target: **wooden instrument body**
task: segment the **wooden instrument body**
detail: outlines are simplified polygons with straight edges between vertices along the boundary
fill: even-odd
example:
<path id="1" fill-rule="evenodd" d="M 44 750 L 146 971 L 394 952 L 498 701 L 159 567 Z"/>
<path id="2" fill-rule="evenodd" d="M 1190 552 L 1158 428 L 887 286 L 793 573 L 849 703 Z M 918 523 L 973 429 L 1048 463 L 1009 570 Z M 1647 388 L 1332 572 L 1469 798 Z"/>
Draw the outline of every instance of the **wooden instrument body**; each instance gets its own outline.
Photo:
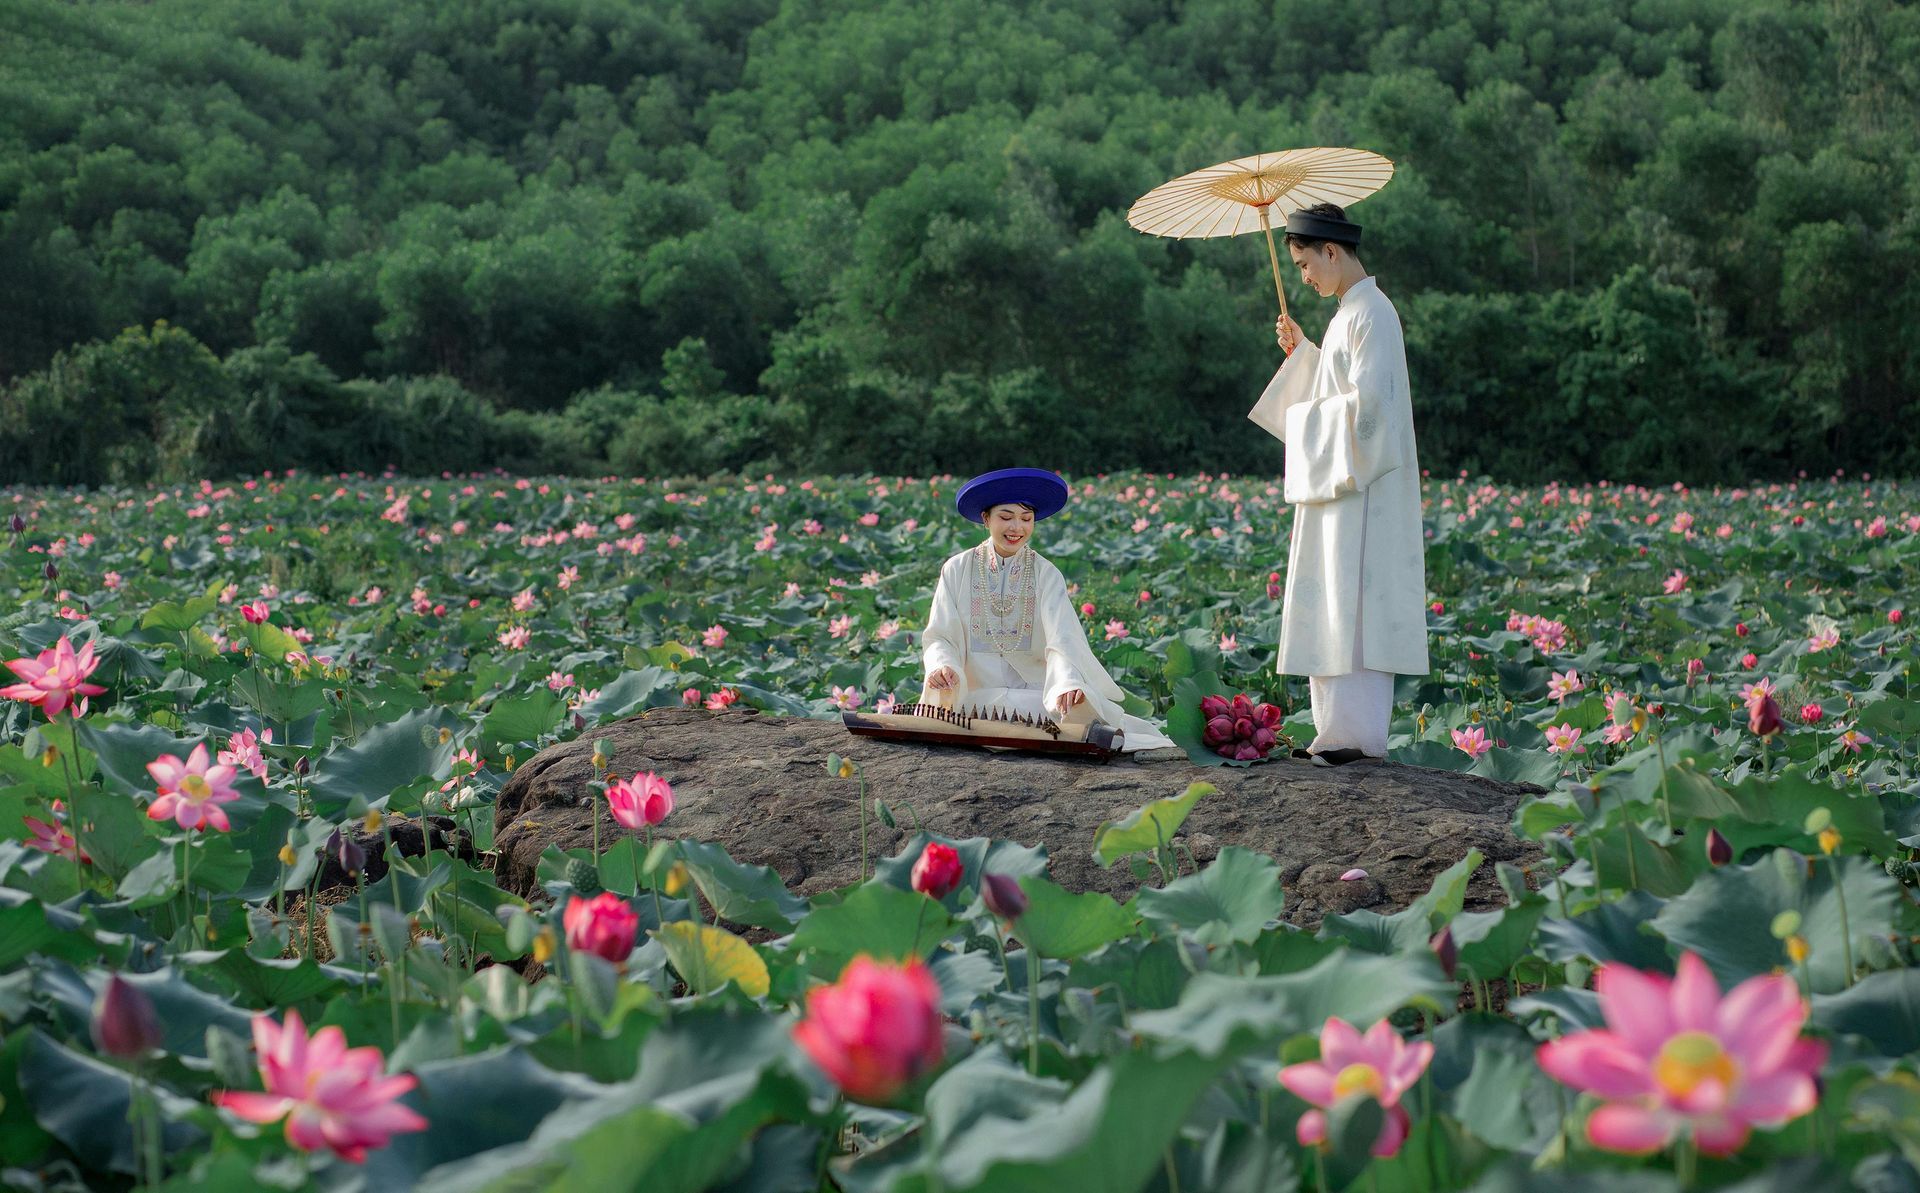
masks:
<path id="1" fill-rule="evenodd" d="M 939 702 L 908 705 L 888 714 L 845 712 L 842 721 L 851 733 L 884 739 L 970 746 L 990 746 L 1032 751 L 1086 755 L 1106 760 L 1123 749 L 1124 731 L 1095 718 L 1090 703 L 1084 700 L 1057 718 L 1037 717 L 994 707 L 955 709 L 947 692 L 933 692 Z"/>

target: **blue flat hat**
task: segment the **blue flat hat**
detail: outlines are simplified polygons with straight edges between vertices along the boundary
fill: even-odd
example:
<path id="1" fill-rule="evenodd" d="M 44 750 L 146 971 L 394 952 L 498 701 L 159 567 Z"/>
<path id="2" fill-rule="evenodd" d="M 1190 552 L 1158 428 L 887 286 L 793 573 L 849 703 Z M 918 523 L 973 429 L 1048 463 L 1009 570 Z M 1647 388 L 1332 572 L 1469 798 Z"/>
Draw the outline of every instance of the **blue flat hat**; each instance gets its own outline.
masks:
<path id="1" fill-rule="evenodd" d="M 977 524 L 983 522 L 985 512 L 997 504 L 1022 503 L 1033 506 L 1035 521 L 1042 520 L 1060 511 L 1067 504 L 1070 490 L 1065 481 L 1051 471 L 1034 468 L 1009 468 L 982 474 L 971 479 L 960 488 L 955 498 L 957 511 Z"/>

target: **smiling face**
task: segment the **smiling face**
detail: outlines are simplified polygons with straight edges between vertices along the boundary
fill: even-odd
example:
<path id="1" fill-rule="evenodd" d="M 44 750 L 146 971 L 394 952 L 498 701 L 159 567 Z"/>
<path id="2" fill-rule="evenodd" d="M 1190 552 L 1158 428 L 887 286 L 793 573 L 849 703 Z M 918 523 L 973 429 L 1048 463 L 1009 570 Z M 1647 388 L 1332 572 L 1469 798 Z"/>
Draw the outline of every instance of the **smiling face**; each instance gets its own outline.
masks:
<path id="1" fill-rule="evenodd" d="M 1342 268 L 1342 249 L 1329 242 L 1322 242 L 1308 248 L 1289 243 L 1288 251 L 1300 273 L 1302 281 L 1324 298 L 1336 293 Z"/>
<path id="2" fill-rule="evenodd" d="M 1008 503 L 992 506 L 985 512 L 984 520 L 996 551 L 1004 556 L 1011 556 L 1030 541 L 1035 520 L 1033 508 L 1023 504 Z"/>

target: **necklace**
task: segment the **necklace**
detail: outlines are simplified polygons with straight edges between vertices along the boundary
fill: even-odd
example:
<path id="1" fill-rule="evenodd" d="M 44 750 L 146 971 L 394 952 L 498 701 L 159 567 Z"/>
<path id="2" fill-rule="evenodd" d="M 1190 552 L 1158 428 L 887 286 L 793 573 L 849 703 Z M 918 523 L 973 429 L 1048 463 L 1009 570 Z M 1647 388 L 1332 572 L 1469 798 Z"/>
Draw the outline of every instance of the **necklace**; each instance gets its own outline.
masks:
<path id="1" fill-rule="evenodd" d="M 1020 649 L 1030 640 L 1034 622 L 1035 598 L 1033 571 L 1029 561 L 1031 548 L 1023 547 L 1007 565 L 1008 592 L 1003 597 L 989 587 L 987 577 L 989 568 L 998 566 L 1001 561 L 989 560 L 990 542 L 976 547 L 971 626 L 974 635 L 991 649 L 1002 654 Z"/>

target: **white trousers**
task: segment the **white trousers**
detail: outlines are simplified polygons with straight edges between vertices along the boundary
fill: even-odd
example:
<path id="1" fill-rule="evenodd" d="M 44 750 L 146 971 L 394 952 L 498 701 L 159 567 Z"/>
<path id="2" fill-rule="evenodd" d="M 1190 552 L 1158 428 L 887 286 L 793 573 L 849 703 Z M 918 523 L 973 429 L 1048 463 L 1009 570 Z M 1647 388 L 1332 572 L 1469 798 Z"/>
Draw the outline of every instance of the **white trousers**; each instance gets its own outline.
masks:
<path id="1" fill-rule="evenodd" d="M 1356 609 L 1353 652 L 1350 672 L 1336 675 L 1309 677 L 1310 702 L 1316 735 L 1308 750 L 1315 753 L 1344 748 L 1357 748 L 1370 757 L 1385 758 L 1395 682 L 1395 674 L 1367 669 L 1362 665 L 1363 619 L 1361 611 Z M 1361 545 L 1364 552 L 1365 527 L 1363 522 Z"/>

